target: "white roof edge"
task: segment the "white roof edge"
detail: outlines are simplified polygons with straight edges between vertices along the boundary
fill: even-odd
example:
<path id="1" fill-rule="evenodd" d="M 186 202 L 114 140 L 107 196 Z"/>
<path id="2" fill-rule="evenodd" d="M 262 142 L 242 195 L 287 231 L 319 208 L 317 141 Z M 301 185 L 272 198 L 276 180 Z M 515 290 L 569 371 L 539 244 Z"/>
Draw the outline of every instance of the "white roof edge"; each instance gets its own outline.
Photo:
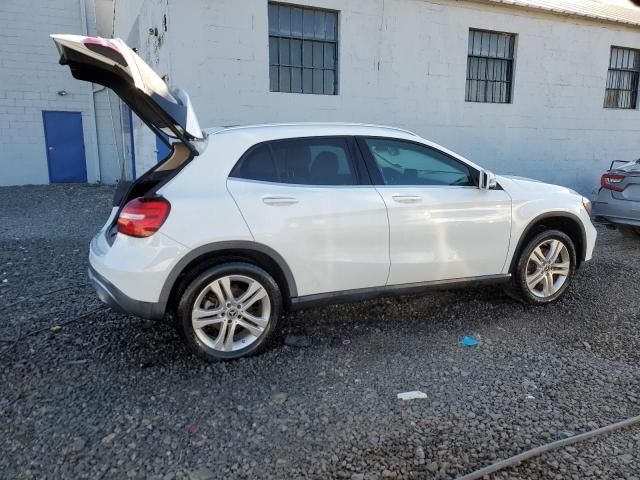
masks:
<path id="1" fill-rule="evenodd" d="M 418 136 L 416 133 L 409 130 L 398 127 L 382 125 L 363 123 L 337 122 L 291 122 L 287 123 L 276 123 L 254 124 L 208 128 L 204 130 L 209 134 L 214 134 L 233 130 L 237 130 L 257 128 L 284 127 L 353 127 L 372 128 L 396 131 L 414 136 Z"/>
<path id="2" fill-rule="evenodd" d="M 474 0 L 483 3 L 494 4 L 498 4 L 542 11 L 555 14 L 580 17 L 592 20 L 609 22 L 633 26 L 640 27 L 640 8 L 623 6 L 605 3 L 594 0 L 556 0 L 552 1 L 542 0 Z"/>

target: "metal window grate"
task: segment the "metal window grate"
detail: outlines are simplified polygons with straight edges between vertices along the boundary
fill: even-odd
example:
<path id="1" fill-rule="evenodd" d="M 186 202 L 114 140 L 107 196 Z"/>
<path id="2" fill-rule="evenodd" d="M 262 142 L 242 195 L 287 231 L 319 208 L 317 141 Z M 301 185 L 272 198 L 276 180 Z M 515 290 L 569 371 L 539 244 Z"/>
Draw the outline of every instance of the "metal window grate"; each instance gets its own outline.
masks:
<path id="1" fill-rule="evenodd" d="M 515 34 L 469 29 L 466 89 L 466 101 L 473 102 L 496 103 L 511 103 L 512 94 L 513 62 L 515 42 Z"/>
<path id="2" fill-rule="evenodd" d="M 269 3 L 268 10 L 269 36 L 270 90 L 274 92 L 284 92 L 333 95 L 337 94 L 338 16 L 338 12 L 274 3 Z"/>
<path id="3" fill-rule="evenodd" d="M 635 109 L 637 104 L 637 98 L 640 67 L 640 50 L 617 47 L 611 47 L 610 62 L 608 73 L 604 103 L 604 108 Z"/>

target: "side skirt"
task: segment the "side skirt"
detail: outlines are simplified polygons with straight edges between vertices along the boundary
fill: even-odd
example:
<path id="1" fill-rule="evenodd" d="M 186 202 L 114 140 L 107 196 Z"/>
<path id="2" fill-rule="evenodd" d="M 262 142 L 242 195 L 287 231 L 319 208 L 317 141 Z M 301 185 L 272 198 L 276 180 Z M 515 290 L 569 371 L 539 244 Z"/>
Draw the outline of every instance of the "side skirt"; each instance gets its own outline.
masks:
<path id="1" fill-rule="evenodd" d="M 510 280 L 512 274 L 492 275 L 454 279 L 385 286 L 324 293 L 294 297 L 290 299 L 290 310 L 296 310 L 334 304 L 354 302 L 389 296 L 416 294 L 432 290 L 443 290 L 464 287 L 505 283 Z"/>

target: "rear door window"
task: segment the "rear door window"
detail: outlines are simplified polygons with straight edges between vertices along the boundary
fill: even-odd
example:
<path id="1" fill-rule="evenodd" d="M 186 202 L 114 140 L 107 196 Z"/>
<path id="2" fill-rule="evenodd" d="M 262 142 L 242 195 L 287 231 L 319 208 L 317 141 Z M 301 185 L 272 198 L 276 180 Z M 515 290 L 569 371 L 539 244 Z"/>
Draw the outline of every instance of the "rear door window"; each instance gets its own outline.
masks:
<path id="1" fill-rule="evenodd" d="M 278 182 L 278 175 L 268 145 L 263 144 L 252 150 L 241 159 L 230 176 L 246 179 L 273 182 Z"/>
<path id="2" fill-rule="evenodd" d="M 259 145 L 248 152 L 239 162 L 231 173 L 232 177 L 289 184 L 306 185 L 352 185 L 359 184 L 347 139 L 341 138 L 317 137 L 311 138 L 274 141 Z"/>

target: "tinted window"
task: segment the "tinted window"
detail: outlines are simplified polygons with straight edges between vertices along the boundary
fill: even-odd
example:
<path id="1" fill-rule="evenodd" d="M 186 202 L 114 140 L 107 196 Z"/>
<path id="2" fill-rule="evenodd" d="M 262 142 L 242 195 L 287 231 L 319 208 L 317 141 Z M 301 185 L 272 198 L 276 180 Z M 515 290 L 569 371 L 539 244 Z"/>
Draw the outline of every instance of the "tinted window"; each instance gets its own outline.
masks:
<path id="1" fill-rule="evenodd" d="M 278 182 L 278 176 L 271 155 L 269 148 L 265 145 L 261 145 L 248 153 L 236 167 L 232 173 L 232 176 L 242 178 L 256 180 Z"/>
<path id="2" fill-rule="evenodd" d="M 465 165 L 440 152 L 424 146 L 402 141 L 385 139 L 366 139 L 367 144 L 378 167 L 382 176 L 384 184 L 389 185 L 444 185 L 471 186 L 475 185 L 469 168 Z"/>
<path id="3" fill-rule="evenodd" d="M 306 185 L 353 185 L 358 183 L 351 158 L 347 141 L 343 139 L 325 138 L 276 141 L 261 146 L 249 152 L 234 169 L 231 176 L 248 179 Z"/>

